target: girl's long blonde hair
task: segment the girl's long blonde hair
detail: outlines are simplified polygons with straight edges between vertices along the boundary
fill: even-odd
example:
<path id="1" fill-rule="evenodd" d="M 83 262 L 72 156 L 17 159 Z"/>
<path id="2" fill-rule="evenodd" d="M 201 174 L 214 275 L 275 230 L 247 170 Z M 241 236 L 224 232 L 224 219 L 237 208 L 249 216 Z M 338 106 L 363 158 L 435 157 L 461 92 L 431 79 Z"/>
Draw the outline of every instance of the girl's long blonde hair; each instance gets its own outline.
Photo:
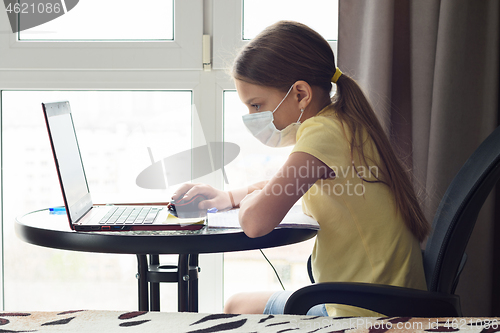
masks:
<path id="1" fill-rule="evenodd" d="M 267 28 L 245 46 L 236 58 L 232 70 L 232 74 L 234 78 L 250 83 L 279 89 L 285 92 L 295 82 L 301 80 L 308 82 L 312 86 L 318 86 L 328 94 L 332 88 L 331 81 L 336 69 L 334 55 L 327 41 L 315 31 L 300 23 L 289 21 L 281 21 Z M 363 146 L 363 134 L 364 130 L 371 137 L 379 153 L 381 165 L 378 166 L 382 175 L 375 181 L 385 183 L 393 192 L 397 208 L 401 213 L 407 226 L 418 240 L 422 242 L 430 231 L 430 226 L 421 209 L 409 176 L 396 156 L 386 135 L 370 104 L 358 84 L 344 73 L 337 81 L 337 90 L 332 99 L 333 105 L 339 117 L 351 134 L 351 158 L 356 153 L 359 160 L 363 165 L 368 165 Z"/>

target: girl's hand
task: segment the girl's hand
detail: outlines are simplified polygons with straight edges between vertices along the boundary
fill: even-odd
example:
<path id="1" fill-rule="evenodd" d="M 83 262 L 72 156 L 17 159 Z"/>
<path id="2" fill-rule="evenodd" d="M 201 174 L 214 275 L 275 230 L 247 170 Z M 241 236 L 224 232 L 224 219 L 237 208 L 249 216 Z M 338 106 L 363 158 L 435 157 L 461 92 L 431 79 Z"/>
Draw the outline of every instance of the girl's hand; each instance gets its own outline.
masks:
<path id="1" fill-rule="evenodd" d="M 184 184 L 180 186 L 172 196 L 172 199 L 177 201 L 182 199 L 188 201 L 196 195 L 200 194 L 206 197 L 208 199 L 201 201 L 198 205 L 198 209 L 205 209 L 216 208 L 219 210 L 223 210 L 227 209 L 232 208 L 232 205 L 229 196 L 227 192 L 216 189 L 210 185 L 204 184 Z"/>

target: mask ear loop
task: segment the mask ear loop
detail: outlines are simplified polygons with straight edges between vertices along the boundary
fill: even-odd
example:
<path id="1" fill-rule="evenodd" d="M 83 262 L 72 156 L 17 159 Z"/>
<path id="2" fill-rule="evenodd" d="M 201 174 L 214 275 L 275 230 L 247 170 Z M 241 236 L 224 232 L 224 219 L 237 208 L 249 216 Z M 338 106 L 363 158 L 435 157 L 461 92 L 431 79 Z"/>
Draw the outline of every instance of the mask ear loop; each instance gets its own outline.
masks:
<path id="1" fill-rule="evenodd" d="M 298 120 L 297 119 L 297 123 L 301 124 L 299 123 L 301 123 L 300 120 L 305 110 L 306 109 L 302 108 L 300 110 L 301 113 Z"/>
<path id="2" fill-rule="evenodd" d="M 293 83 L 292 85 L 285 96 L 282 100 L 274 110 L 272 113 L 274 113 L 284 101 L 289 94 L 292 89 L 294 85 Z"/>

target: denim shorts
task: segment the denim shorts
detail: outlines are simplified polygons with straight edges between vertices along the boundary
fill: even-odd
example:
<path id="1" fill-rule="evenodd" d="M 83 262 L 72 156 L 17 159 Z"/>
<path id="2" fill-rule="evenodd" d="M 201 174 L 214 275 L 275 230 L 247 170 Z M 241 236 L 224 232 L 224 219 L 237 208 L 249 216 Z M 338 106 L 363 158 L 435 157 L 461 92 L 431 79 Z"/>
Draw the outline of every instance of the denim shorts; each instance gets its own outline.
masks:
<path id="1" fill-rule="evenodd" d="M 264 314 L 269 314 L 278 315 L 284 313 L 284 309 L 286 302 L 292 293 L 291 291 L 278 291 L 273 294 L 269 299 L 266 305 L 264 310 Z M 315 316 L 328 316 L 326 309 L 325 304 L 320 304 L 310 308 L 306 315 Z"/>

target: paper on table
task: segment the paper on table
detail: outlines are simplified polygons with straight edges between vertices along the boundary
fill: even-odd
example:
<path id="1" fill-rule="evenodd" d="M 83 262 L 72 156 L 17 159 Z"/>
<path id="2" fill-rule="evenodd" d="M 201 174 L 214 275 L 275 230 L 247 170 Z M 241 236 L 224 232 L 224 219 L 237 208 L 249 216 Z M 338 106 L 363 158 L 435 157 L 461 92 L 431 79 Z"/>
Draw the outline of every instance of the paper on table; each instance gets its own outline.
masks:
<path id="1" fill-rule="evenodd" d="M 239 209 L 231 209 L 231 210 L 223 212 L 211 213 L 207 213 L 208 226 L 215 228 L 241 228 L 238 219 L 238 215 Z"/>
<path id="2" fill-rule="evenodd" d="M 301 205 L 293 205 L 278 227 L 295 228 L 307 228 L 317 230 L 321 229 L 318 222 L 311 217 L 303 213 Z M 239 209 L 232 209 L 228 211 L 215 213 L 207 213 L 208 226 L 214 228 L 241 228 L 238 218 Z"/>

